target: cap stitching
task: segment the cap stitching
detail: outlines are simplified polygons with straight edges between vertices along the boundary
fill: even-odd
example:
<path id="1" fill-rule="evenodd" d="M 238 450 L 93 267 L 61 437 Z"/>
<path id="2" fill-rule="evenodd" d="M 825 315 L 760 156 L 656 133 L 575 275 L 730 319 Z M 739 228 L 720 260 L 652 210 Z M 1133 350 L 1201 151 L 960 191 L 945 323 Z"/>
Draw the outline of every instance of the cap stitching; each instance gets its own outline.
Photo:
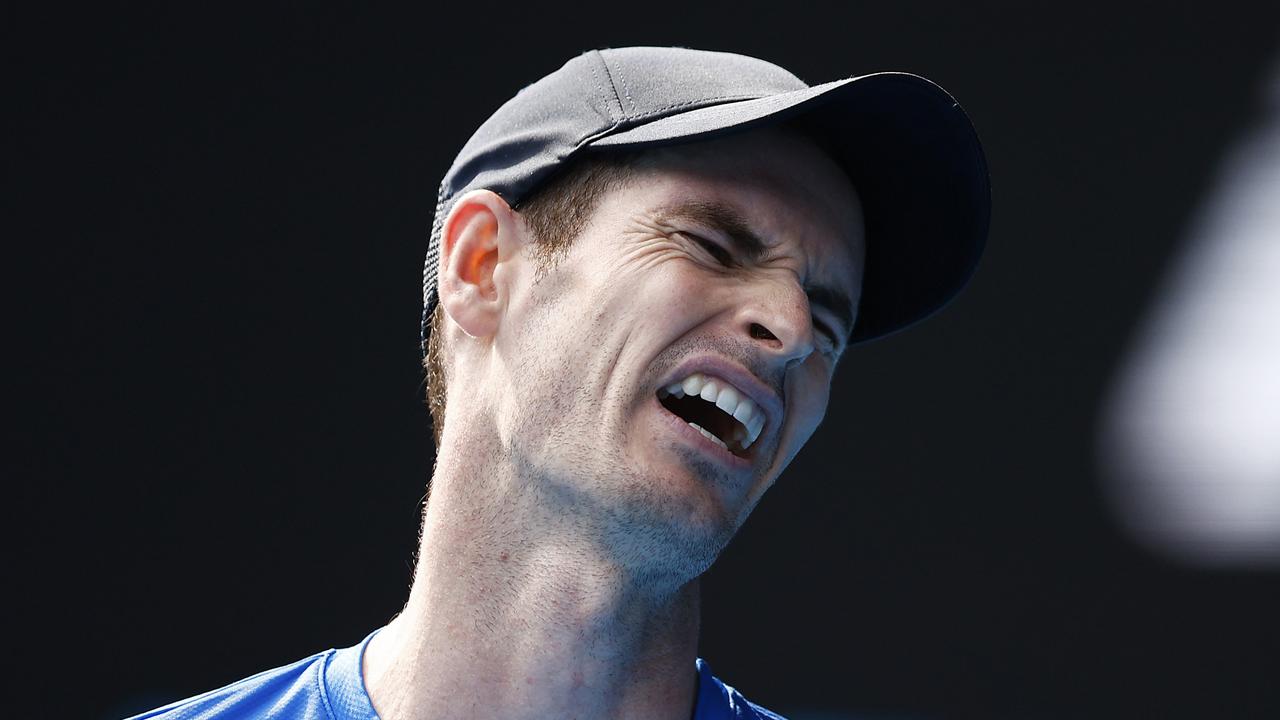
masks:
<path id="1" fill-rule="evenodd" d="M 602 53 L 596 50 L 596 54 L 604 68 L 605 74 L 609 82 L 610 88 L 618 107 L 620 118 L 627 118 L 627 111 L 621 100 L 621 97 L 618 92 L 617 85 L 613 77 L 613 73 Z"/>
<path id="2" fill-rule="evenodd" d="M 598 92 L 601 97 L 605 97 L 607 94 L 604 89 L 604 87 L 599 78 L 596 70 L 593 66 L 591 69 L 591 74 L 596 86 Z M 605 99 L 605 111 L 609 114 L 611 123 L 616 124 L 618 120 L 615 116 L 613 110 L 609 105 L 606 97 Z"/>
<path id="3" fill-rule="evenodd" d="M 717 104 L 724 104 L 729 102 L 759 99 L 763 96 L 753 95 L 726 95 L 679 102 L 653 109 L 643 114 L 636 115 L 628 119 L 635 120 L 646 119 L 658 114 L 671 110 L 694 105 L 711 106 Z"/>
<path id="4" fill-rule="evenodd" d="M 618 79 L 622 86 L 624 95 L 630 104 L 632 113 L 637 113 L 637 108 L 636 103 L 631 93 L 626 80 L 625 75 L 620 67 L 615 70 Z"/>

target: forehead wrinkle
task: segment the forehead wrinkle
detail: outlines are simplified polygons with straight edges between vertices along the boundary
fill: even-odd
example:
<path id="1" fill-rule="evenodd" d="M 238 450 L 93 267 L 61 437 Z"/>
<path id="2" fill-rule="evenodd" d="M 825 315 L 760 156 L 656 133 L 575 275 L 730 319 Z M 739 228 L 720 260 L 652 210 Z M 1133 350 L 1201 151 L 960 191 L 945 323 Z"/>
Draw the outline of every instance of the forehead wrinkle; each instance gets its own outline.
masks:
<path id="1" fill-rule="evenodd" d="M 761 261 L 777 244 L 769 241 L 770 233 L 756 231 L 759 220 L 772 220 L 764 225 L 771 231 L 786 234 L 796 233 L 796 239 L 806 246 L 813 240 L 801 241 L 806 220 L 831 230 L 839 247 L 857 253 L 862 243 L 861 232 L 848 226 L 848 218 L 838 209 L 839 201 L 828 193 L 814 192 L 798 192 L 795 182 L 787 183 L 772 167 L 740 167 L 741 172 L 729 182 L 730 190 L 726 192 L 724 177 L 704 168 L 679 168 L 679 174 L 688 172 L 700 181 L 709 181 L 710 187 L 697 186 L 693 198 L 667 200 L 649 212 L 657 220 L 687 219 L 724 231 L 752 260 Z M 756 217 L 746 210 L 776 202 L 781 214 L 774 218 Z M 855 223 L 860 226 L 860 198 L 850 185 L 848 198 L 852 203 L 858 218 Z M 743 197 L 742 203 L 729 198 L 735 188 Z M 785 223 L 797 223 L 789 227 L 775 227 L 780 219 Z M 695 197 L 699 191 L 705 192 L 707 199 Z"/>
<path id="2" fill-rule="evenodd" d="M 669 224 L 671 220 L 681 219 L 691 221 L 722 232 L 730 238 L 747 257 L 754 261 L 762 259 L 769 248 L 768 244 L 752 230 L 750 222 L 738 209 L 727 203 L 717 200 L 686 199 L 665 204 L 654 210 L 654 216 L 661 224 Z"/>
<path id="3" fill-rule="evenodd" d="M 754 262 L 760 262 L 770 249 L 769 244 L 751 229 L 750 221 L 735 206 L 720 200 L 687 199 L 675 201 L 660 206 L 652 212 L 659 223 L 668 224 L 673 220 L 682 219 L 694 222 L 724 233 L 736 245 L 738 250 Z M 802 285 L 811 305 L 821 306 L 840 320 L 846 333 L 846 341 L 852 334 L 855 315 L 855 302 L 851 294 L 838 287 L 819 283 L 807 282 Z"/>

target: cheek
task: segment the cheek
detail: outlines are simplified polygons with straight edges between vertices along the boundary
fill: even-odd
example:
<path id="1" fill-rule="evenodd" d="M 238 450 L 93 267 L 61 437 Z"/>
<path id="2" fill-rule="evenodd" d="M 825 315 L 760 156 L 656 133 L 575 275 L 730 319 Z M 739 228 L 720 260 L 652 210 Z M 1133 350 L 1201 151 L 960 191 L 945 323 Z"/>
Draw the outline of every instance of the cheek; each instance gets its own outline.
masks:
<path id="1" fill-rule="evenodd" d="M 825 374 L 814 371 L 800 377 L 794 382 L 795 413 L 794 420 L 796 424 L 795 433 L 797 449 L 806 443 L 821 423 L 828 407 L 830 391 L 830 383 Z"/>
<path id="2" fill-rule="evenodd" d="M 672 254 L 664 254 L 618 267 L 601 289 L 601 294 L 610 297 L 613 307 L 602 313 L 615 318 L 625 318 L 634 330 L 657 330 L 665 334 L 695 325 L 697 319 L 705 316 L 714 292 L 714 285 L 708 279 L 707 274 L 690 261 Z"/>
<path id="3" fill-rule="evenodd" d="M 579 268 L 596 267 L 598 272 L 561 273 L 537 287 L 520 318 L 518 333 L 523 343 L 511 357 L 520 358 L 533 351 L 567 375 L 591 380 L 599 393 L 599 385 L 645 372 L 655 357 L 706 316 L 707 277 L 689 262 L 665 257 L 635 258 L 636 262 L 603 263 L 603 258 L 591 257 L 579 263 Z"/>
<path id="4" fill-rule="evenodd" d="M 803 442 L 807 442 L 812 435 L 824 419 L 827 406 L 827 401 L 825 393 L 820 398 L 816 398 L 810 401 L 805 413 L 801 420 L 802 424 L 801 430 L 802 434 Z"/>

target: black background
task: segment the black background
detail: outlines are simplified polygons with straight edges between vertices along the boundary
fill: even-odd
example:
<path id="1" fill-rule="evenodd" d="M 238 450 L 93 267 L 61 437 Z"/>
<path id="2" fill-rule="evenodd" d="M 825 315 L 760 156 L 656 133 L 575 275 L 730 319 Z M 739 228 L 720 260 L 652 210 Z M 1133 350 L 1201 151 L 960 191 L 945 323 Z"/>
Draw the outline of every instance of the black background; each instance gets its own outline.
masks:
<path id="1" fill-rule="evenodd" d="M 1263 87 L 1280 55 L 1280 11 L 1256 3 L 1042 4 L 935 3 L 486 5 L 396 10 L 266 3 L 242 11 L 185 4 L 5 11 L 5 228 L 11 452 L 6 452 L 7 522 L 10 659 L 19 681 L 6 697 L 5 716 L 110 718 L 141 710 L 333 647 L 355 643 L 397 611 L 405 600 L 432 451 L 417 355 L 421 268 L 436 186 L 457 150 L 486 115 L 521 87 L 589 47 L 669 43 L 753 54 L 781 64 L 811 83 L 878 70 L 915 70 L 958 96 L 983 136 L 993 177 L 994 215 L 988 254 L 970 289 L 942 315 L 912 332 L 858 349 L 843 362 L 828 420 L 707 577 L 701 654 L 753 700 L 804 719 L 820 711 L 875 718 L 1280 717 L 1280 572 L 1187 568 L 1133 543 L 1114 516 L 1095 457 L 1099 412 L 1117 362 L 1227 152 L 1260 114 Z"/>

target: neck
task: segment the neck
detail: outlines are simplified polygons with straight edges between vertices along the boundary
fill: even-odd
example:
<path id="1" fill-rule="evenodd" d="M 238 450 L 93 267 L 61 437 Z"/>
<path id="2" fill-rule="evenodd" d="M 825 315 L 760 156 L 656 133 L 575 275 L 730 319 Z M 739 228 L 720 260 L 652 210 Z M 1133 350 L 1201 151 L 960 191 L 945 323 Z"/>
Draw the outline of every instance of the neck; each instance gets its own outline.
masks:
<path id="1" fill-rule="evenodd" d="M 463 473 L 458 458 L 499 457 L 489 447 L 449 453 L 444 449 L 462 444 L 445 442 L 436 466 L 412 593 L 404 611 L 373 639 L 365 655 L 365 681 L 378 714 L 386 720 L 426 718 L 538 718 L 547 717 L 690 718 L 698 685 L 695 670 L 699 599 L 697 579 L 677 584 L 645 579 L 623 565 L 600 537 L 591 537 L 586 524 L 547 504 L 532 479 L 517 477 L 512 463 L 492 462 Z"/>

